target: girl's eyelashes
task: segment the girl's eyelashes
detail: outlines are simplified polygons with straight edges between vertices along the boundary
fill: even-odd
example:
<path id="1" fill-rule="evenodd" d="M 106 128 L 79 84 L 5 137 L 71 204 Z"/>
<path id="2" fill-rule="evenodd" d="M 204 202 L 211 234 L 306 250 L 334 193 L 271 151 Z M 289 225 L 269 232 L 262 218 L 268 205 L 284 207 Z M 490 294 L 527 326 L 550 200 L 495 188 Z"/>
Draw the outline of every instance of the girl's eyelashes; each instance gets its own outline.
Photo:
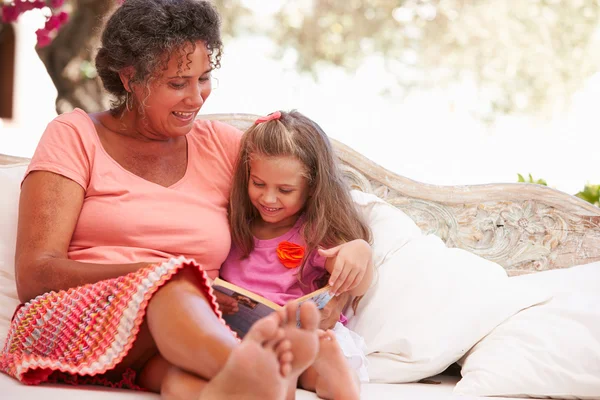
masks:
<path id="1" fill-rule="evenodd" d="M 254 187 L 261 188 L 265 187 L 265 185 L 266 184 L 257 182 L 255 180 L 251 180 L 251 181 Z M 288 194 L 293 192 L 295 190 L 293 189 L 289 189 L 279 188 L 279 192 L 283 194 Z"/>

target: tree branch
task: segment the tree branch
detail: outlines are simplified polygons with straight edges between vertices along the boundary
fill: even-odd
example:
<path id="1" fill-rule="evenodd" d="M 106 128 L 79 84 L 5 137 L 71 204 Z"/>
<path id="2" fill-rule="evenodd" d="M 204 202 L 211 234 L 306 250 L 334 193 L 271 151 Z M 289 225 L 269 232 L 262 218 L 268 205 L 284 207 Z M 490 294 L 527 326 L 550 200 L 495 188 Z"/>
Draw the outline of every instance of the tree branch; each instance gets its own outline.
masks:
<path id="1" fill-rule="evenodd" d="M 47 46 L 37 50 L 39 56 L 46 68 L 58 92 L 56 103 L 57 113 L 73 110 L 76 106 L 89 112 L 100 111 L 106 106 L 99 79 L 95 78 L 93 83 L 81 73 L 80 66 L 83 61 L 92 62 L 99 44 L 99 37 L 105 18 L 116 6 L 116 2 L 112 0 L 79 0 L 73 2 L 74 9 L 71 14 L 69 22 L 60 29 L 55 39 Z M 86 96 L 81 96 L 81 85 L 83 85 Z"/>

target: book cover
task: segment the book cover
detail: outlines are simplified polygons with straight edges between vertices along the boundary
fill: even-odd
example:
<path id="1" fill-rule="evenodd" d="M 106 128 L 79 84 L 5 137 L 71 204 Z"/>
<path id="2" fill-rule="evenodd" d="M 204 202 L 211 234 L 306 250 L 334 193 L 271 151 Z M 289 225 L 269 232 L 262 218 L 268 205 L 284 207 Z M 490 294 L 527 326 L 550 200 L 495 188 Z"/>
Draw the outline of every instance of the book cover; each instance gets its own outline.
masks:
<path id="1" fill-rule="evenodd" d="M 240 338 L 243 338 L 253 324 L 260 319 L 268 315 L 275 310 L 283 308 L 281 306 L 263 297 L 221 279 L 217 278 L 213 283 L 212 288 L 229 296 L 237 300 L 238 304 L 238 312 L 232 315 L 224 315 L 223 317 L 227 324 L 237 333 Z M 299 304 L 306 301 L 313 301 L 316 305 L 318 309 L 323 309 L 333 296 L 329 292 L 330 287 L 326 286 L 295 300 Z"/>

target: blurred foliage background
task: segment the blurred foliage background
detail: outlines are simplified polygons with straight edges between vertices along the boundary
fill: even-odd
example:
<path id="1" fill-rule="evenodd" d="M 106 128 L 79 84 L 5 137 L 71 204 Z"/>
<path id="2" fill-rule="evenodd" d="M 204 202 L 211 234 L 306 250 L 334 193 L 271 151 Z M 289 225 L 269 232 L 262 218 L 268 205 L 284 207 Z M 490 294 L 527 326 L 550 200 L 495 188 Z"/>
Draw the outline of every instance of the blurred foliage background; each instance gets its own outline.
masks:
<path id="1" fill-rule="evenodd" d="M 294 51 L 298 68 L 316 75 L 318 65 L 331 64 L 354 71 L 368 57 L 379 56 L 395 78 L 386 90 L 395 93 L 406 93 L 415 90 L 471 84 L 477 91 L 480 101 L 473 113 L 481 119 L 492 120 L 499 114 L 551 114 L 567 107 L 571 95 L 594 73 L 600 69 L 600 42 L 599 38 L 600 0 L 303 0 L 273 1 L 268 13 L 255 10 L 264 10 L 264 0 L 212 0 L 222 14 L 225 39 L 249 33 L 263 33 L 276 41 L 281 53 Z M 57 86 L 73 86 L 61 84 L 60 79 L 80 81 L 94 79 L 95 75 L 90 67 L 102 19 L 117 5 L 118 0 L 66 0 L 64 7 L 71 15 L 69 23 L 61 29 L 52 45 L 38 50 Z M 79 106 L 89 110 L 103 108 L 102 94 L 92 89 L 72 95 L 73 88 L 58 92 L 67 101 L 57 106 L 61 112 Z"/>
<path id="2" fill-rule="evenodd" d="M 319 79 L 319 68 L 325 65 L 341 67 L 352 73 L 369 59 L 379 58 L 392 78 L 381 94 L 397 96 L 437 88 L 472 88 L 478 100 L 470 111 L 475 118 L 492 123 L 500 115 L 552 116 L 567 109 L 573 94 L 594 74 L 600 70 L 600 0 L 268 0 L 212 0 L 221 12 L 225 41 L 248 34 L 267 36 L 275 42 L 278 49 L 274 57 L 292 56 L 299 70 Z M 90 112 L 105 109 L 108 103 L 94 70 L 93 60 L 103 19 L 118 5 L 119 0 L 66 0 L 61 8 L 70 14 L 69 20 L 49 45 L 37 49 L 58 91 L 56 106 L 59 113 L 78 107 Z M 598 205 L 598 185 L 587 185 L 578 196 Z M 0 0 L 4 6 L 29 0 Z M 533 183 L 546 184 L 542 179 Z M 529 181 L 520 175 L 520 181 Z"/>
<path id="3" fill-rule="evenodd" d="M 574 195 L 596 206 L 600 206 L 600 185 L 590 184 L 586 184 L 582 190 Z M 534 179 L 530 173 L 526 178 L 522 174 L 517 174 L 518 178 L 517 182 L 521 183 L 540 184 L 538 185 L 548 186 L 548 183 L 543 179 Z"/>

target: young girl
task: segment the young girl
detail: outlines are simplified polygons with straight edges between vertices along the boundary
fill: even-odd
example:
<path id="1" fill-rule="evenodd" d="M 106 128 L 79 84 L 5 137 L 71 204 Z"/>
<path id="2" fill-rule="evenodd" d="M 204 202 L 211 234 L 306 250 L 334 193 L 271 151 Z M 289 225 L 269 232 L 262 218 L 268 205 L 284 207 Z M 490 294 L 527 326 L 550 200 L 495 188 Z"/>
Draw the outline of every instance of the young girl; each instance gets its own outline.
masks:
<path id="1" fill-rule="evenodd" d="M 332 293 L 337 295 L 348 292 L 351 296 L 360 297 L 365 293 L 371 283 L 373 275 L 370 246 L 370 232 L 354 205 L 335 158 L 331 144 L 323 130 L 313 121 L 296 111 L 287 113 L 278 111 L 258 120 L 243 136 L 232 189 L 230 204 L 230 220 L 232 236 L 232 249 L 220 271 L 221 278 L 282 305 L 329 284 Z M 348 361 L 352 361 L 362 380 L 367 380 L 364 352 L 360 345 L 362 339 L 341 324 L 336 324 L 334 331 L 321 332 L 319 355 L 313 365 L 299 377 L 300 387 L 318 392 L 319 397 L 341 399 L 359 398 L 359 389 Z M 229 299 L 220 302 L 225 313 L 238 311 L 236 303 Z M 354 253 L 341 255 L 340 245 L 348 242 L 354 244 L 343 249 Z"/>

